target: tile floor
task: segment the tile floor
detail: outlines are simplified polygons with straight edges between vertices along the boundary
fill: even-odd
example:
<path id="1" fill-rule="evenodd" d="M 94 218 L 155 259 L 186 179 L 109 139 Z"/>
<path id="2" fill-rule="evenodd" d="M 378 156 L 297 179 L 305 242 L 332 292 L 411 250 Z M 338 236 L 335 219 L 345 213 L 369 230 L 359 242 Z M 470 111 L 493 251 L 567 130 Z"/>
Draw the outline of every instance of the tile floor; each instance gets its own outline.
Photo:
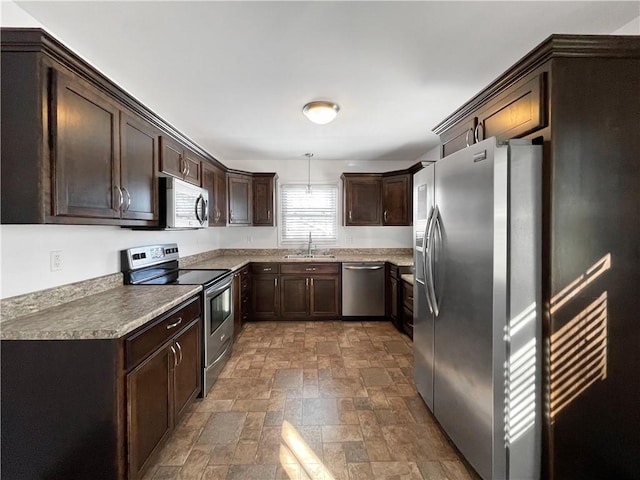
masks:
<path id="1" fill-rule="evenodd" d="M 145 479 L 254 480 L 354 480 L 375 479 L 476 480 L 477 476 L 467 468 L 439 428 L 416 391 L 412 379 L 412 349 L 410 340 L 387 322 L 262 322 L 248 324 L 236 342 L 232 357 L 206 399 L 196 400 L 161 452 L 156 462 L 145 475 Z"/>

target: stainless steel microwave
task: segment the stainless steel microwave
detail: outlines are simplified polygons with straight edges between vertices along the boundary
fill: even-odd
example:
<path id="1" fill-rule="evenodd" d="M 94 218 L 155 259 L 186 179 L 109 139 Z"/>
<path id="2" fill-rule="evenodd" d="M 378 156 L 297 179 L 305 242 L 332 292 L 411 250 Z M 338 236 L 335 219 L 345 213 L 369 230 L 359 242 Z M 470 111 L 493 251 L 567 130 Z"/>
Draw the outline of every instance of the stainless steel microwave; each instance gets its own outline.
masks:
<path id="1" fill-rule="evenodd" d="M 189 228 L 204 228 L 208 227 L 208 215 L 209 203 L 207 190 L 190 184 L 175 178 L 163 178 L 160 185 L 164 190 L 166 197 L 166 228 L 174 229 Z"/>

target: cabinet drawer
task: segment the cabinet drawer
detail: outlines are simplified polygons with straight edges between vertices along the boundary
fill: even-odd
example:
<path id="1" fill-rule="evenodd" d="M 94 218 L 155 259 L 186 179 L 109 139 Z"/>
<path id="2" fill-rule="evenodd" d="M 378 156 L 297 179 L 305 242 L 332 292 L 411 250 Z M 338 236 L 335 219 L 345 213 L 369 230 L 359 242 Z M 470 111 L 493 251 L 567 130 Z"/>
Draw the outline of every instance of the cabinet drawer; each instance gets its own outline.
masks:
<path id="1" fill-rule="evenodd" d="M 279 273 L 280 264 L 276 263 L 252 263 L 250 266 L 251 273 L 258 274 L 264 273 L 265 274 L 275 274 Z"/>
<path id="2" fill-rule="evenodd" d="M 340 271 L 340 265 L 337 263 L 293 263 L 289 264 L 281 264 L 281 274 L 303 274 L 307 275 L 322 274 L 338 274 Z"/>
<path id="3" fill-rule="evenodd" d="M 164 315 L 125 340 L 126 368 L 129 369 L 137 364 L 188 324 L 192 320 L 200 316 L 201 311 L 200 298 L 199 296 L 191 300 L 189 304 L 171 313 Z"/>

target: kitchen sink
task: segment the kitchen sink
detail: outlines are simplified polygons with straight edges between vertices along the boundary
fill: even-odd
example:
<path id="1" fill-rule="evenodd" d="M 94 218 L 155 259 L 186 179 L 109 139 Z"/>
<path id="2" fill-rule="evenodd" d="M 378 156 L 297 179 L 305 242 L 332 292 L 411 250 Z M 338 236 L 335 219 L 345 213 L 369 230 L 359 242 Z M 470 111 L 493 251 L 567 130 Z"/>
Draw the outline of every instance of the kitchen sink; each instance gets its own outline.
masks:
<path id="1" fill-rule="evenodd" d="M 335 258 L 335 255 L 329 254 L 287 254 L 289 255 L 284 255 L 283 259 L 302 259 L 307 258 L 312 259 L 316 258 L 320 259 L 325 258 Z"/>

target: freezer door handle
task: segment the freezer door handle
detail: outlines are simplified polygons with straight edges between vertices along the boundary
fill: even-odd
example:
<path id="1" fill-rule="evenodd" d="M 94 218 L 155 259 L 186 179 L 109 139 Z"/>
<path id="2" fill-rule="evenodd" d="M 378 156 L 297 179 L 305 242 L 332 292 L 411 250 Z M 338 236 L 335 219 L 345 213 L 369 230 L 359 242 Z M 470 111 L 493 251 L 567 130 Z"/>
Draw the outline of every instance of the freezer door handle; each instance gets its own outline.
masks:
<path id="1" fill-rule="evenodd" d="M 428 229 L 427 238 L 427 244 L 426 248 L 427 252 L 427 262 L 424 262 L 426 271 L 425 278 L 425 282 L 427 286 L 427 296 L 432 312 L 436 317 L 439 315 L 439 311 L 436 298 L 434 281 L 433 266 L 433 252 L 435 227 L 438 222 L 439 212 L 438 206 L 436 205 L 431 216 L 431 221 Z"/>
<path id="2" fill-rule="evenodd" d="M 432 206 L 425 225 L 425 229 L 423 239 L 422 257 L 423 276 L 424 280 L 427 304 L 431 313 L 434 314 L 433 306 L 431 300 L 429 286 L 429 277 L 427 271 L 428 270 L 427 265 L 428 259 L 427 255 L 427 251 L 429 247 L 429 242 L 428 238 L 430 230 L 431 223 L 433 218 L 434 210 Z"/>

